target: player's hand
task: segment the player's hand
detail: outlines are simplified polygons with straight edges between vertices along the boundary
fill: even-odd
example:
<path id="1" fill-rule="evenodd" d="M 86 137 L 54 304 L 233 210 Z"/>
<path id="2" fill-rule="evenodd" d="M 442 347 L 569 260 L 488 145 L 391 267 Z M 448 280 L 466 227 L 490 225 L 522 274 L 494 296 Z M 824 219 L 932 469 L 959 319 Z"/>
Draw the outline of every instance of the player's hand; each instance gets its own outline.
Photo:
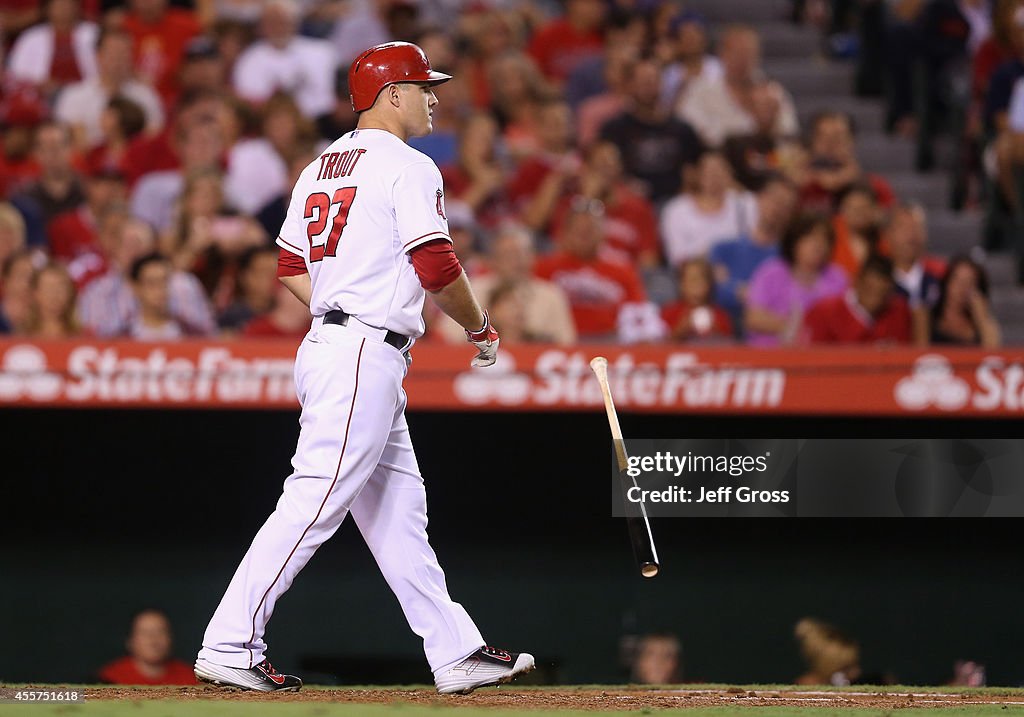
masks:
<path id="1" fill-rule="evenodd" d="M 467 339 L 480 352 L 471 362 L 471 366 L 476 367 L 492 366 L 495 362 L 499 344 L 499 334 L 491 324 L 487 313 L 485 310 L 483 327 L 477 331 L 466 330 Z"/>

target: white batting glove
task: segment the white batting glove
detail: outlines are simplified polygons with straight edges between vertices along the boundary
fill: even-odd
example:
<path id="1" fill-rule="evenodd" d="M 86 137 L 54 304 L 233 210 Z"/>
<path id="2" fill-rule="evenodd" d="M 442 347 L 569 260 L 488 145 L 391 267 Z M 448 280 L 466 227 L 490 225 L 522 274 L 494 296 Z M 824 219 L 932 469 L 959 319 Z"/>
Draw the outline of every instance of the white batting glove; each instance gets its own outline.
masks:
<path id="1" fill-rule="evenodd" d="M 484 367 L 495 364 L 499 343 L 499 336 L 497 331 L 490 323 L 488 315 L 485 310 L 483 327 L 479 330 L 473 331 L 466 330 L 467 340 L 478 350 L 478 354 L 471 362 L 471 367 Z"/>

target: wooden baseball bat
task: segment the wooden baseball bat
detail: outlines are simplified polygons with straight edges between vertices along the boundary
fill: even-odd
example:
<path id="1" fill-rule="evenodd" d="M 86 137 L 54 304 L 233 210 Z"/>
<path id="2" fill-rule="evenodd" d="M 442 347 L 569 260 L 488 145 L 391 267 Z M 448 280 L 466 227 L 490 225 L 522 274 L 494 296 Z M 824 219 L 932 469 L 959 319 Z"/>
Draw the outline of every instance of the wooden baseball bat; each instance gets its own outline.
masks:
<path id="1" fill-rule="evenodd" d="M 611 391 L 608 373 L 608 363 L 606 357 L 596 357 L 590 361 L 590 365 L 595 374 L 601 389 L 615 449 L 616 457 L 621 480 L 637 485 L 635 479 L 628 475 L 628 457 Z M 659 573 L 660 565 L 644 503 L 639 503 L 640 516 L 627 517 L 627 526 L 636 559 L 640 568 L 641 575 L 646 578 L 653 578 Z"/>

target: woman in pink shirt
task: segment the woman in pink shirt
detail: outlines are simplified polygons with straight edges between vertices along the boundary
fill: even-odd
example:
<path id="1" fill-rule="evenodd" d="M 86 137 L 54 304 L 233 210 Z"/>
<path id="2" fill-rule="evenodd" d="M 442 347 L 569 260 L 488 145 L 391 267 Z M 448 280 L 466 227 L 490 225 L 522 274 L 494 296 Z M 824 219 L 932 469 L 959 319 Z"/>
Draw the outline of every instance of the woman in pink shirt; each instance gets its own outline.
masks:
<path id="1" fill-rule="evenodd" d="M 758 347 L 773 347 L 792 343 L 800 328 L 804 312 L 821 299 L 842 294 L 847 287 L 848 281 L 845 272 L 831 261 L 834 239 L 831 223 L 825 215 L 805 214 L 800 216 L 790 225 L 781 242 L 780 257 L 767 259 L 754 273 L 750 282 L 746 299 L 745 325 L 747 330 L 747 344 Z"/>

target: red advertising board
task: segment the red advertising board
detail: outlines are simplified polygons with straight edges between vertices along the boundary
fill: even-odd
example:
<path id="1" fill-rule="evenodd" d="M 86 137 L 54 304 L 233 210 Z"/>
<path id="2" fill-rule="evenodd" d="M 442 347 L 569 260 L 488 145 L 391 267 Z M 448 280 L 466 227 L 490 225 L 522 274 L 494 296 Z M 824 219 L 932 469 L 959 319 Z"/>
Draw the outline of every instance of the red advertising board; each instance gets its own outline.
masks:
<path id="1" fill-rule="evenodd" d="M 1024 350 L 926 350 L 906 348 L 821 348 L 797 350 L 753 350 L 740 347 L 692 348 L 685 346 L 503 346 L 498 365 L 487 369 L 469 369 L 470 347 L 418 344 L 405 386 L 412 409 L 449 410 L 601 410 L 601 395 L 587 363 L 598 354 L 608 357 L 615 401 L 624 411 L 666 413 L 980 416 L 1017 416 L 1024 412 Z M 39 342 L 0 340 L 0 406 L 207 408 L 297 408 L 292 376 L 294 341 L 188 341 L 172 343 L 146 343 L 115 341 Z"/>

